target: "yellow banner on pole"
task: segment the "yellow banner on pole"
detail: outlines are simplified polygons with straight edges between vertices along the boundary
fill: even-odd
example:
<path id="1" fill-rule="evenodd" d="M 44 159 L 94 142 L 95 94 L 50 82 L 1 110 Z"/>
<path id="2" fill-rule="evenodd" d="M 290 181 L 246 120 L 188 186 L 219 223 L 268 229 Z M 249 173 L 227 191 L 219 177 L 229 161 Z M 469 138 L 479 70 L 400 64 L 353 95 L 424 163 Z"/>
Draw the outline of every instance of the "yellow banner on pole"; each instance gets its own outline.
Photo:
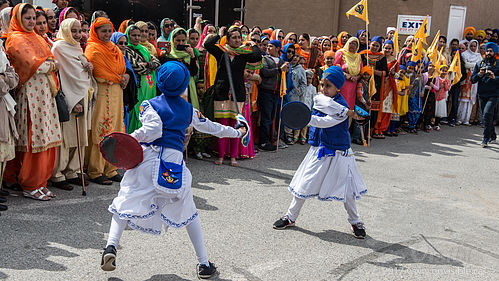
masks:
<path id="1" fill-rule="evenodd" d="M 365 24 L 369 24 L 368 16 L 367 1 L 368 0 L 362 0 L 353 7 L 348 11 L 346 13 L 347 18 L 349 18 L 350 15 L 354 16 L 363 20 L 367 23 Z"/>

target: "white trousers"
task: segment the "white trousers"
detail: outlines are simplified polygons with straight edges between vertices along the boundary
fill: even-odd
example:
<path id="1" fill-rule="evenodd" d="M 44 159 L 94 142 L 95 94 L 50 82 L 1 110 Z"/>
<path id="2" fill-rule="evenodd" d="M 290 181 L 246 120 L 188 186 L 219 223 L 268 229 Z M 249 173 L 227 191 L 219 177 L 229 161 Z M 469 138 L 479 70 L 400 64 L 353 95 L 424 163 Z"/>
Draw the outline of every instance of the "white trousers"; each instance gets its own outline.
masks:
<path id="1" fill-rule="evenodd" d="M 350 188 L 347 188 L 344 205 L 344 207 L 347 212 L 348 216 L 348 220 L 351 225 L 354 225 L 361 222 L 360 217 L 357 210 L 355 197 L 353 193 Z M 294 221 L 298 218 L 300 211 L 304 204 L 306 199 L 299 198 L 293 195 L 293 199 L 290 205 L 286 215 L 290 221 Z"/>
<path id="2" fill-rule="evenodd" d="M 201 224 L 198 216 L 186 227 L 189 237 L 196 253 L 197 258 L 199 263 L 209 266 L 208 258 L 206 249 L 201 228 Z M 119 241 L 126 226 L 128 221 L 120 219 L 118 215 L 114 214 L 112 218 L 108 239 L 106 247 L 112 245 L 116 248 L 118 247 Z"/>

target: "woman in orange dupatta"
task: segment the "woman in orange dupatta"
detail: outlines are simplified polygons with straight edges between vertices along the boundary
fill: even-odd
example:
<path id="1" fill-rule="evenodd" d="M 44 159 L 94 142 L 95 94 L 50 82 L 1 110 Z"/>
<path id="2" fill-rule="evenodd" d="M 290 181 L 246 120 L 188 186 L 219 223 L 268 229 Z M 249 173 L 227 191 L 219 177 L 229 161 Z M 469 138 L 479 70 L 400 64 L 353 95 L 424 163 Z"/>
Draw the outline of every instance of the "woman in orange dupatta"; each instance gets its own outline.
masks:
<path id="1" fill-rule="evenodd" d="M 384 53 L 380 52 L 382 44 L 382 39 L 378 36 L 374 36 L 369 46 L 369 50 L 364 50 L 359 53 L 363 59 L 363 64 L 372 67 L 375 82 L 376 92 L 371 98 L 371 120 L 376 120 L 375 124 L 381 123 L 381 118 L 383 118 L 380 101 L 383 100 L 386 96 L 384 83 L 388 73 L 387 60 Z M 381 126 L 375 126 L 374 131 L 373 138 L 384 139 L 383 131 Z M 390 119 L 388 115 L 388 121 L 385 130 L 387 130 Z"/>
<path id="2" fill-rule="evenodd" d="M 44 39 L 34 32 L 36 17 L 35 8 L 29 4 L 18 4 L 12 10 L 9 31 L 6 43 L 6 51 L 12 64 L 19 76 L 19 82 L 15 96 L 17 104 L 15 118 L 16 125 L 19 137 L 16 141 L 16 158 L 8 163 L 4 178 L 7 184 L 18 183 L 23 190 L 23 195 L 29 198 L 46 201 L 55 196 L 46 186 L 54 168 L 57 154 L 57 148 L 61 143 L 61 133 L 59 119 L 55 99 L 58 87 L 54 73 L 56 69 L 54 57 Z"/>
<path id="3" fill-rule="evenodd" d="M 389 72 L 385 78 L 383 95 L 381 98 L 381 114 L 378 115 L 378 119 L 374 128 L 382 132 L 387 136 L 399 136 L 395 131 L 395 122 L 399 120 L 399 114 L 397 113 L 398 105 L 397 101 L 398 99 L 398 92 L 394 74 L 399 71 L 399 67 L 397 59 L 393 54 L 394 52 L 394 44 L 392 40 L 385 40 L 383 47 L 383 51 L 387 61 L 387 65 Z"/>
<path id="4" fill-rule="evenodd" d="M 119 27 L 118 32 L 125 33 L 127 28 L 131 25 L 134 24 L 134 21 L 130 19 L 129 19 L 122 21 Z"/>
<path id="5" fill-rule="evenodd" d="M 338 43 L 337 48 L 340 49 L 344 47 L 350 36 L 348 32 L 344 31 L 343 31 L 339 33 L 337 37 Z"/>
<path id="6" fill-rule="evenodd" d="M 39 35 L 45 40 L 51 50 L 52 46 L 53 48 L 53 41 L 48 37 L 47 33 L 48 31 L 47 16 L 43 10 L 44 9 L 37 9 L 36 12 L 36 24 L 34 29 L 35 33 Z"/>
<path id="7" fill-rule="evenodd" d="M 124 132 L 123 113 L 123 90 L 126 86 L 130 77 L 126 73 L 126 68 L 123 54 L 116 45 L 111 42 L 110 38 L 113 32 L 113 25 L 107 18 L 99 17 L 92 24 L 89 37 L 85 51 L 85 55 L 94 67 L 94 76 L 97 81 L 98 89 L 96 96 L 96 100 L 91 119 L 91 133 L 89 138 L 88 175 L 91 181 L 99 184 L 110 185 L 114 181 L 121 182 L 121 176 L 116 172 L 117 168 L 104 160 L 100 153 L 99 147 L 99 143 L 105 135 L 114 132 Z"/>

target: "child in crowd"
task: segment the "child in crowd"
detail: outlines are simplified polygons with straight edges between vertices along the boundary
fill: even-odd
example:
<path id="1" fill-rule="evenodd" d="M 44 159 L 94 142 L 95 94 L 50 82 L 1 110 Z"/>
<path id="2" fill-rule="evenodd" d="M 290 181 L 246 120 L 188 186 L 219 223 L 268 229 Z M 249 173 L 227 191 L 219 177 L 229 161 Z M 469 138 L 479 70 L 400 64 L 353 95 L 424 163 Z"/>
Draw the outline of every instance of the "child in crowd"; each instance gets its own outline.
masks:
<path id="1" fill-rule="evenodd" d="M 300 99 L 300 101 L 306 104 L 312 111 L 314 97 L 317 95 L 317 88 L 312 84 L 314 76 L 314 72 L 309 69 L 305 71 L 306 76 L 307 84 Z M 307 133 L 310 127 L 308 126 L 296 131 L 295 129 L 293 139 L 295 143 L 299 142 L 301 145 L 305 145 L 307 142 Z"/>
<path id="2" fill-rule="evenodd" d="M 409 61 L 407 64 L 407 73 L 410 78 L 408 105 L 409 133 L 417 134 L 416 126 L 421 114 L 423 104 L 422 103 L 422 98 L 424 94 L 424 85 L 425 85 L 423 77 L 419 70 L 422 66 L 422 63 L 418 62 Z"/>
<path id="3" fill-rule="evenodd" d="M 213 137 L 209 134 L 203 133 L 199 131 L 194 131 L 192 138 L 192 144 L 191 146 L 194 152 L 195 158 L 201 160 L 207 158 L 211 158 L 210 151 L 212 149 L 213 141 Z M 199 101 L 202 101 L 204 98 L 204 80 L 199 80 L 196 84 L 196 89 Z M 200 111 L 204 116 L 209 117 L 213 117 L 213 112 L 210 114 L 206 112 L 210 110 L 206 108 L 201 108 Z M 203 102 L 200 103 L 203 104 Z"/>
<path id="4" fill-rule="evenodd" d="M 439 83 L 438 74 L 433 63 L 429 62 L 427 72 L 423 72 L 423 77 L 425 81 L 425 86 L 423 104 L 423 114 L 422 119 L 424 132 L 430 132 L 432 129 L 431 122 L 435 117 L 435 104 L 436 100 L 435 97 L 436 93 L 439 89 L 440 84 Z"/>
<path id="5" fill-rule="evenodd" d="M 346 101 L 338 91 L 343 85 L 345 81 L 343 70 L 337 66 L 332 66 L 325 71 L 322 78 L 323 92 L 315 97 L 309 136 L 309 143 L 311 147 L 295 174 L 289 186 L 293 198 L 286 215 L 276 221 L 273 225 L 274 229 L 283 229 L 293 226 L 306 199 L 316 197 L 323 201 L 331 201 L 336 200 L 344 202 L 344 206 L 348 214 L 348 220 L 352 227 L 356 238 L 365 238 L 366 234 L 363 224 L 357 211 L 355 200 L 360 199 L 362 194 L 368 192 L 359 172 L 350 146 L 349 121 L 348 117 L 359 118 L 354 110 L 349 110 Z"/>
<path id="6" fill-rule="evenodd" d="M 447 117 L 447 104 L 448 92 L 450 88 L 449 83 L 448 75 L 448 71 L 449 67 L 446 65 L 442 65 L 440 68 L 440 74 L 438 78 L 440 86 L 438 91 L 436 93 L 435 97 L 436 101 L 435 110 L 435 130 L 440 131 L 440 122 L 441 118 Z"/>
<path id="7" fill-rule="evenodd" d="M 373 72 L 372 68 L 368 66 L 364 66 L 361 70 L 361 78 L 357 85 L 357 93 L 356 98 L 355 105 L 358 106 L 367 112 L 369 112 L 370 108 L 369 89 L 369 80 Z M 360 126 L 357 122 L 353 122 L 352 127 L 353 125 L 353 138 L 352 142 L 359 145 L 363 145 L 365 139 L 362 138 L 361 130 L 364 130 L 364 136 L 368 136 L 367 132 L 367 128 L 364 126 Z"/>
<path id="8" fill-rule="evenodd" d="M 410 78 L 406 74 L 406 66 L 402 65 L 401 64 L 399 72 L 395 76 L 396 85 L 397 89 L 397 108 L 394 108 L 392 114 L 390 124 L 387 132 L 391 132 L 392 136 L 399 136 L 397 135 L 406 133 L 400 129 L 400 120 L 401 116 L 405 116 L 408 111 L 408 97 L 407 93 L 410 85 Z"/>

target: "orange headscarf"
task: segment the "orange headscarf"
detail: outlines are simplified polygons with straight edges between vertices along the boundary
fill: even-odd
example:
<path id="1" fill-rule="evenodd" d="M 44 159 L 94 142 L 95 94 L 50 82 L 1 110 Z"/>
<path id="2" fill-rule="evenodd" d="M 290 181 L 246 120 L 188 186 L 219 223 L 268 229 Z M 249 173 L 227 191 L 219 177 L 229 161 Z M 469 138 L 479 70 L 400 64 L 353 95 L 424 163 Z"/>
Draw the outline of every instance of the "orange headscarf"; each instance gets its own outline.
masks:
<path id="1" fill-rule="evenodd" d="M 270 38 L 272 36 L 273 30 L 271 29 L 265 29 L 261 32 L 264 34 L 265 34 Z"/>
<path id="2" fill-rule="evenodd" d="M 339 33 L 337 37 L 338 41 L 337 50 L 338 50 L 344 47 L 342 43 L 341 42 L 341 37 L 342 37 L 347 34 L 349 33 L 345 31 L 343 31 Z"/>
<path id="3" fill-rule="evenodd" d="M 289 38 L 293 35 L 295 35 L 296 38 L 298 39 L 298 38 L 297 34 L 293 32 L 289 32 L 285 37 L 282 43 L 283 46 L 289 43 L 290 43 L 289 40 Z M 294 42 L 297 43 L 299 42 Z"/>
<path id="4" fill-rule="evenodd" d="M 113 28 L 111 21 L 103 17 L 98 17 L 92 24 L 90 31 L 89 38 L 87 42 L 87 46 L 85 51 L 85 55 L 94 67 L 93 73 L 96 78 L 101 78 L 116 83 L 120 83 L 122 79 L 121 75 L 125 73 L 126 69 L 124 58 L 123 54 L 117 46 L 110 41 L 104 42 L 99 39 L 97 35 L 96 28 L 100 27 L 107 24 Z"/>
<path id="5" fill-rule="evenodd" d="M 119 27 L 118 32 L 125 33 L 128 26 L 128 22 L 129 23 L 131 19 L 126 19 L 128 20 L 125 20 L 121 23 Z"/>
<path id="6" fill-rule="evenodd" d="M 275 29 L 272 33 L 270 40 L 277 40 L 282 41 L 278 39 L 278 34 L 283 31 L 280 29 Z"/>
<path id="7" fill-rule="evenodd" d="M 21 18 L 21 11 L 26 7 L 30 7 L 34 9 L 32 5 L 25 3 L 16 5 L 12 10 L 9 31 L 6 43 L 6 51 L 14 68 L 19 76 L 19 82 L 18 87 L 20 87 L 33 76 L 42 63 L 49 59 L 55 59 L 44 39 L 33 31 L 29 31 L 22 25 Z"/>

